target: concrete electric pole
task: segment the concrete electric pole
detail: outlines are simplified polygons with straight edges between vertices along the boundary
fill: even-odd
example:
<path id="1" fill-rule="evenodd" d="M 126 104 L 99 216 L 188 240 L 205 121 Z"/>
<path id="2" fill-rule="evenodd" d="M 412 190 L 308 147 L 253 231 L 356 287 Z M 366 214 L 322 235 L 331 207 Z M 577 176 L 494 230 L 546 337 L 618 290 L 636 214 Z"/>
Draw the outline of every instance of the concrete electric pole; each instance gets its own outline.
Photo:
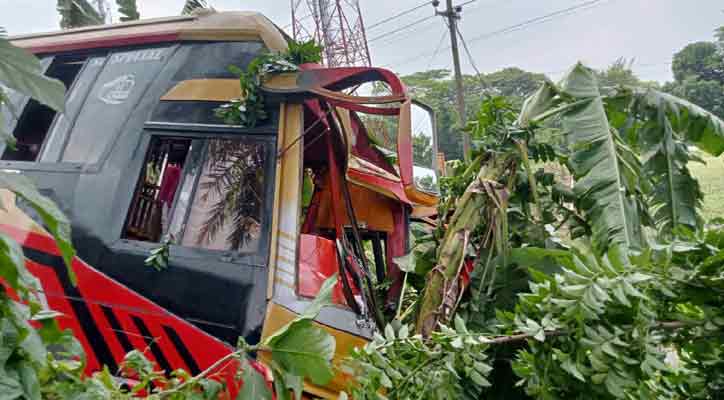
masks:
<path id="1" fill-rule="evenodd" d="M 460 122 L 460 126 L 463 139 L 463 146 L 464 160 L 469 163 L 470 159 L 471 142 L 469 134 L 463 130 L 466 125 L 466 116 L 464 94 L 464 88 L 460 62 L 457 32 L 457 22 L 460 18 L 462 6 L 453 6 L 452 0 L 446 0 L 446 11 L 436 11 L 436 14 L 441 16 L 447 19 L 447 24 L 449 29 L 454 68 L 456 87 L 456 95 L 457 105 Z M 436 8 L 439 4 L 439 1 L 433 1 L 433 4 Z"/>

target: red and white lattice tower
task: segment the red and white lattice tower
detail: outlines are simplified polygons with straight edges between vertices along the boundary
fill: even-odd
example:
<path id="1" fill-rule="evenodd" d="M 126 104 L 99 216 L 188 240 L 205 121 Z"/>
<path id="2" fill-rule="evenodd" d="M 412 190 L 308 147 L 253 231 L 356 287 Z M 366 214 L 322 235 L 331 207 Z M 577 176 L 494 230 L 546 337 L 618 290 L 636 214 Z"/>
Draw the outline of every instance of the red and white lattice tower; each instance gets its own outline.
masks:
<path id="1" fill-rule="evenodd" d="M 323 53 L 324 63 L 327 67 L 350 66 L 371 66 L 370 55 L 362 16 L 358 0 L 291 0 L 292 32 L 294 39 L 300 41 L 313 39 L 324 47 Z"/>

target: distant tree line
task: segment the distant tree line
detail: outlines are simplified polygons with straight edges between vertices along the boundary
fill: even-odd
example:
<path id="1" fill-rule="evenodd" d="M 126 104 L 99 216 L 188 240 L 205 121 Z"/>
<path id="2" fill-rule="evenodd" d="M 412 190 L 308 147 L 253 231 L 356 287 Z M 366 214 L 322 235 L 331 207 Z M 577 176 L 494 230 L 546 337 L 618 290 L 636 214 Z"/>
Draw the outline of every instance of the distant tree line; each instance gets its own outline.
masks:
<path id="1" fill-rule="evenodd" d="M 674 55 L 672 65 L 675 81 L 662 84 L 654 81 L 641 81 L 632 70 L 633 61 L 621 58 L 613 62 L 608 68 L 595 72 L 599 87 L 631 86 L 654 87 L 692 102 L 724 119 L 724 26 L 717 30 L 714 41 L 692 43 Z M 444 152 L 446 159 L 462 159 L 461 128 L 455 106 L 455 86 L 451 71 L 443 69 L 437 69 L 414 73 L 401 77 L 414 97 L 432 107 L 436 111 L 440 151 Z M 516 67 L 510 67 L 490 74 L 464 75 L 467 120 L 471 120 L 488 94 L 499 96 L 505 96 L 515 109 L 520 109 L 523 99 L 532 94 L 547 77 L 543 74 L 526 71 Z"/>

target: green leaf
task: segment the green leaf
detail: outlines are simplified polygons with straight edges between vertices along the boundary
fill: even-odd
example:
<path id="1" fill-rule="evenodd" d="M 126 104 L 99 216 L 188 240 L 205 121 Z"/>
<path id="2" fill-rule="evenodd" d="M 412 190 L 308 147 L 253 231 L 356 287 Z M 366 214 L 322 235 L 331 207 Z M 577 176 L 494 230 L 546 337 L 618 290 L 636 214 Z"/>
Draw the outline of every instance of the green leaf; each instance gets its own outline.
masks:
<path id="1" fill-rule="evenodd" d="M 65 87 L 60 81 L 44 76 L 39 61 L 36 57 L 25 50 L 12 45 L 7 39 L 0 38 L 0 82 L 10 88 L 29 96 L 59 112 L 64 111 L 65 99 Z"/>
<path id="2" fill-rule="evenodd" d="M 294 400 L 301 400 L 302 396 L 303 388 L 303 381 L 302 377 L 291 374 L 284 372 L 284 379 L 285 387 L 289 390 L 291 390 L 294 395 Z"/>
<path id="3" fill-rule="evenodd" d="M 242 374 L 243 384 L 240 391 L 237 396 L 237 400 L 248 400 L 252 399 L 265 400 L 272 400 L 272 395 L 263 376 L 247 363 Z"/>
<path id="4" fill-rule="evenodd" d="M 579 370 L 576 365 L 570 357 L 569 357 L 565 359 L 565 361 L 561 364 L 561 368 L 565 370 L 565 371 L 569 373 L 582 382 L 586 382 L 584 377 Z"/>
<path id="5" fill-rule="evenodd" d="M 19 174 L 0 171 L 0 189 L 8 189 L 24 200 L 37 212 L 45 226 L 54 238 L 67 267 L 71 282 L 76 283 L 75 274 L 71 266 L 75 251 L 72 244 L 71 233 L 71 226 L 68 219 L 52 201 L 38 192 L 32 182 L 24 176 Z"/>
<path id="6" fill-rule="evenodd" d="M 640 247 L 640 240 L 632 230 L 640 225 L 640 221 L 632 218 L 634 204 L 627 194 L 635 192 L 629 187 L 632 179 L 637 177 L 637 168 L 625 160 L 637 159 L 630 149 L 621 145 L 621 140 L 615 130 L 609 124 L 602 96 L 599 92 L 593 71 L 578 63 L 562 81 L 560 90 L 572 98 L 577 106 L 565 111 L 562 115 L 563 128 L 571 151 L 569 167 L 576 181 L 573 190 L 578 200 L 577 205 L 584 211 L 591 226 L 593 244 L 599 254 L 603 254 L 609 246 Z"/>
<path id="7" fill-rule="evenodd" d="M 118 7 L 118 11 L 120 15 L 121 13 L 120 20 L 123 22 L 138 20 L 140 17 L 137 7 L 136 0 L 116 0 Z"/>
<path id="8" fill-rule="evenodd" d="M 614 297 L 622 304 L 627 307 L 631 307 L 631 304 L 627 298 L 625 294 L 621 284 L 616 284 L 613 288 L 612 292 L 613 292 Z"/>
<path id="9" fill-rule="evenodd" d="M 394 330 L 390 324 L 387 324 L 384 329 L 385 337 L 388 341 L 394 341 L 395 339 L 395 334 Z"/>
<path id="10" fill-rule="evenodd" d="M 406 324 L 402 324 L 399 331 L 398 332 L 398 337 L 401 339 L 406 339 L 409 335 L 409 326 Z"/>
<path id="11" fill-rule="evenodd" d="M 315 188 L 312 178 L 309 173 L 304 172 L 303 176 L 303 180 L 302 203 L 302 207 L 307 208 L 311 203 Z"/>
<path id="12" fill-rule="evenodd" d="M 25 261 L 22 249 L 18 243 L 3 233 L 0 232 L 0 277 L 6 281 L 13 289 L 18 290 L 18 278 L 20 271 L 25 269 Z"/>
<path id="13" fill-rule="evenodd" d="M 558 90 L 552 82 L 546 80 L 536 92 L 525 100 L 523 104 L 522 109 L 518 118 L 517 124 L 523 127 L 527 127 L 533 122 L 537 120 L 555 105 L 555 98 L 558 92 Z"/>
<path id="14" fill-rule="evenodd" d="M 625 398 L 625 392 L 624 387 L 622 384 L 622 380 L 617 374 L 613 372 L 609 372 L 605 380 L 605 385 L 608 391 L 617 398 Z"/>
<path id="15" fill-rule="evenodd" d="M 454 321 L 455 328 L 458 334 L 467 334 L 468 332 L 464 319 L 458 314 L 455 314 Z"/>
<path id="16" fill-rule="evenodd" d="M 474 383 L 481 387 L 488 387 L 492 386 L 490 382 L 482 375 L 475 370 L 472 370 L 470 374 L 470 378 L 472 379 Z"/>
<path id="17" fill-rule="evenodd" d="M 208 8 L 209 6 L 206 0 L 186 0 L 181 13 L 184 15 L 191 15 L 195 10 L 204 8 Z"/>
<path id="18" fill-rule="evenodd" d="M 694 144 L 700 149 L 714 156 L 720 156 L 724 151 L 724 121 L 713 114 L 690 102 L 672 95 L 650 88 L 632 88 L 630 93 L 644 111 L 657 112 L 662 109 L 671 123 L 674 130 L 684 135 L 685 140 Z"/>
<path id="19" fill-rule="evenodd" d="M 61 16 L 60 26 L 65 29 L 75 28 L 93 25 L 99 25 L 104 23 L 104 20 L 95 7 L 89 3 L 89 0 L 58 0 L 58 4 L 57 9 Z"/>
<path id="20" fill-rule="evenodd" d="M 332 299 L 332 295 L 334 288 L 338 281 L 337 278 L 337 273 L 326 279 L 312 303 L 306 308 L 301 317 L 304 318 L 314 319 L 318 315 L 322 308 L 333 304 Z"/>
<path id="21" fill-rule="evenodd" d="M 272 352 L 272 358 L 286 371 L 295 375 L 311 379 L 316 385 L 326 385 L 334 376 L 331 366 L 331 361 L 334 355 L 335 347 L 335 339 L 322 329 L 314 325 L 311 320 L 301 319 L 294 322 L 283 332 L 271 340 L 268 345 Z"/>
<path id="22" fill-rule="evenodd" d="M 701 206 L 703 194 L 696 179 L 692 175 L 688 167 L 689 162 L 693 159 L 688 145 L 682 141 L 674 131 L 668 118 L 664 116 L 665 111 L 661 108 L 658 112 L 659 118 L 644 125 L 639 134 L 639 144 L 642 149 L 642 158 L 644 170 L 651 180 L 652 186 L 652 194 L 650 201 L 654 223 L 660 232 L 668 236 L 677 226 L 682 225 L 693 230 L 697 229 L 701 224 L 702 219 L 698 210 Z"/>

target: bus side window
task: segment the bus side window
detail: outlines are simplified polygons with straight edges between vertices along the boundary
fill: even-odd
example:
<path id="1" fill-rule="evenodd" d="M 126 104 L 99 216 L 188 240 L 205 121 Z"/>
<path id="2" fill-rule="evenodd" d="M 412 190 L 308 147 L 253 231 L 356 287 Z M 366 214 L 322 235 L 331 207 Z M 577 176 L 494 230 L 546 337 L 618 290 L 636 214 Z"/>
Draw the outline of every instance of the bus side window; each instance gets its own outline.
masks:
<path id="1" fill-rule="evenodd" d="M 49 107 L 30 98 L 19 117 L 13 133 L 17 141 L 15 150 L 6 147 L 2 155 L 1 160 L 12 161 L 37 161 L 41 150 L 45 143 L 52 123 L 57 113 Z M 81 70 L 85 61 L 83 57 L 56 56 L 47 70 L 46 75 L 59 80 L 68 88 L 72 87 L 73 83 Z"/>
<path id="2" fill-rule="evenodd" d="M 93 164 L 100 162 L 105 150 L 117 136 L 131 116 L 148 87 L 155 79 L 174 51 L 171 46 L 145 49 L 115 52 L 109 55 L 89 92 L 74 124 L 61 158 L 61 162 L 75 162 Z M 102 124 L 99 124 L 99 116 L 102 116 Z"/>
<path id="3" fill-rule="evenodd" d="M 254 254 L 260 252 L 263 233 L 268 230 L 264 226 L 264 209 L 266 204 L 265 173 L 268 146 L 266 142 L 246 137 L 230 139 L 153 136 L 127 217 L 123 238 L 157 243 L 165 236 L 171 237 L 173 243 L 188 247 L 215 250 L 229 250 L 244 254 Z"/>

